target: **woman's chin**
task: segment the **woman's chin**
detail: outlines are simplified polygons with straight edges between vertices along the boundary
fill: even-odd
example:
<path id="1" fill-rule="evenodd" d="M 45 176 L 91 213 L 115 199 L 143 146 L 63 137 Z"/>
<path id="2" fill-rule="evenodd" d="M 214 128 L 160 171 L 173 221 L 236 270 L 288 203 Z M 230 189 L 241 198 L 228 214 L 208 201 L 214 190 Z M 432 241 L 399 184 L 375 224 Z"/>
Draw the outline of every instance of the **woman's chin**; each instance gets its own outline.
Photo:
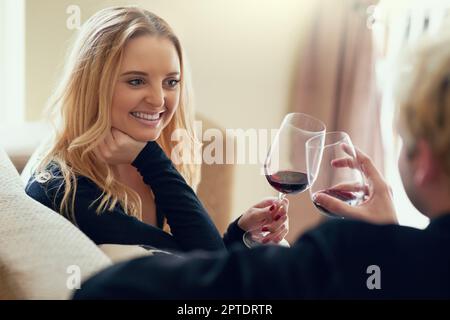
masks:
<path id="1" fill-rule="evenodd" d="M 150 134 L 142 134 L 142 133 L 131 135 L 131 137 L 137 141 L 141 142 L 145 142 L 154 141 L 158 139 L 160 135 L 160 131 Z"/>

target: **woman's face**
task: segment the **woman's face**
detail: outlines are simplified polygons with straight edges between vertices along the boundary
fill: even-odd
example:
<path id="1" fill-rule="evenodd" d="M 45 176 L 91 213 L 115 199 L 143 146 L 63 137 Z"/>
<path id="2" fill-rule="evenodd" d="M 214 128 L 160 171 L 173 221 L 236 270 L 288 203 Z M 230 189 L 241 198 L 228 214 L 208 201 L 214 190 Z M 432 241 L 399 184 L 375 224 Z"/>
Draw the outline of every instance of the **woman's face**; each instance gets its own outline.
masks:
<path id="1" fill-rule="evenodd" d="M 179 104 L 180 92 L 180 64 L 178 55 L 174 45 L 170 40 L 147 35 L 131 39 L 126 45 L 117 83 L 114 90 L 112 105 L 112 126 L 127 134 L 136 140 L 144 142 L 156 140 L 172 118 Z"/>
<path id="2" fill-rule="evenodd" d="M 413 156 L 408 155 L 407 148 L 405 144 L 405 139 L 402 139 L 402 145 L 400 153 L 398 160 L 398 166 L 401 180 L 405 191 L 409 199 L 414 206 L 421 212 L 425 212 L 426 208 L 425 209 L 424 203 L 421 198 L 421 193 L 416 184 L 414 177 L 417 170 L 416 164 Z"/>

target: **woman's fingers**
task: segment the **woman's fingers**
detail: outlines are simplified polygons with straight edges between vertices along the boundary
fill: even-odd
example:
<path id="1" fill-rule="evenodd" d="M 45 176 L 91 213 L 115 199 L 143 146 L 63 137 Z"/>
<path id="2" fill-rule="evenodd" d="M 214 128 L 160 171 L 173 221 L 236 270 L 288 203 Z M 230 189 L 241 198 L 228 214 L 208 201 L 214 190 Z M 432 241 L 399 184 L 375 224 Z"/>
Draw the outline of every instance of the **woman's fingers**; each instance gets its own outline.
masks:
<path id="1" fill-rule="evenodd" d="M 264 231 L 266 231 L 272 233 L 276 232 L 286 221 L 288 218 L 289 217 L 285 214 L 281 216 L 275 220 L 274 220 L 270 223 L 263 226 L 261 230 Z"/>
<path id="2" fill-rule="evenodd" d="M 274 219 L 278 216 L 280 216 L 287 213 L 288 211 L 289 205 L 289 201 L 287 198 L 283 198 L 280 202 L 280 200 L 278 200 L 274 203 L 275 207 L 273 213 L 273 219 Z"/>
<path id="3" fill-rule="evenodd" d="M 107 159 L 110 155 L 109 149 L 105 143 L 104 141 L 103 141 L 99 143 L 95 150 L 95 154 L 103 161 L 106 161 Z"/>
<path id="4" fill-rule="evenodd" d="M 123 144 L 124 145 L 130 144 L 133 143 L 137 143 L 137 141 L 136 141 L 127 134 L 120 130 L 116 128 L 112 127 L 110 137 L 112 138 L 114 145 L 119 146 Z"/>
<path id="5" fill-rule="evenodd" d="M 256 230 L 260 231 L 263 226 L 272 221 L 272 214 L 275 210 L 275 206 L 267 206 L 263 208 L 258 208 L 254 206 L 247 210 L 241 217 L 238 221 L 238 225 L 241 229 L 245 231 Z"/>
<path id="6" fill-rule="evenodd" d="M 264 199 L 245 212 L 238 221 L 238 225 L 242 230 L 247 231 L 253 230 L 257 232 L 273 232 L 282 224 L 287 220 L 287 214 L 289 203 L 287 199 L 280 201 L 273 197 Z"/>
<path id="7" fill-rule="evenodd" d="M 262 239 L 262 243 L 266 243 L 270 242 L 279 243 L 288 233 L 288 229 L 287 224 L 282 224 L 276 231 L 267 235 Z"/>
<path id="8" fill-rule="evenodd" d="M 111 128 L 111 129 L 106 135 L 104 139 L 104 143 L 107 148 L 112 152 L 114 149 L 115 151 L 116 145 L 112 132 L 113 128 Z"/>
<path id="9" fill-rule="evenodd" d="M 268 207 L 273 205 L 277 202 L 277 198 L 273 197 L 269 197 L 264 199 L 255 205 L 254 204 L 254 208 L 263 208 Z"/>
<path id="10" fill-rule="evenodd" d="M 256 227 L 259 225 L 267 224 L 270 220 L 270 208 L 266 207 L 267 208 L 252 208 L 253 211 L 251 216 L 250 217 L 250 221 L 251 226 Z"/>

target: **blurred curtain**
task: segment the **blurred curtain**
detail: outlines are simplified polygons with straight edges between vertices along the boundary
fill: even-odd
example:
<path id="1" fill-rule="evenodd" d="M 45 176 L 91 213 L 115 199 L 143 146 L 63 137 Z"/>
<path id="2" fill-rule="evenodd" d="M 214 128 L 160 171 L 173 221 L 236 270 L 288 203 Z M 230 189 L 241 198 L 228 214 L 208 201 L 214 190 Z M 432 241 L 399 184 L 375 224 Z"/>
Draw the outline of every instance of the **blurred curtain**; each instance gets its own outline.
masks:
<path id="1" fill-rule="evenodd" d="M 374 68 L 374 59 L 371 30 L 367 26 L 367 19 L 366 8 L 376 1 L 334 0 L 316 0 L 317 5 L 310 32 L 304 44 L 301 59 L 294 111 L 308 113 L 321 119 L 326 123 L 328 131 L 342 130 L 349 133 L 355 145 L 362 149 L 372 157 L 381 170 L 383 166 L 383 158 L 379 118 L 380 110 L 380 95 L 376 88 Z"/>
<path id="2" fill-rule="evenodd" d="M 371 20 L 369 7 L 378 1 L 372 0 L 314 0 L 315 5 L 301 49 L 298 75 L 293 106 L 293 111 L 307 113 L 324 121 L 327 126 L 327 131 L 346 131 L 351 137 L 354 144 L 374 159 L 376 166 L 383 172 L 383 150 L 380 126 L 380 111 L 381 97 L 376 87 L 374 67 L 374 54 L 371 29 L 368 24 Z M 291 234 L 290 239 L 319 222 L 320 216 L 317 211 L 312 205 L 307 193 L 292 199 L 290 211 L 296 213 L 291 215 Z"/>

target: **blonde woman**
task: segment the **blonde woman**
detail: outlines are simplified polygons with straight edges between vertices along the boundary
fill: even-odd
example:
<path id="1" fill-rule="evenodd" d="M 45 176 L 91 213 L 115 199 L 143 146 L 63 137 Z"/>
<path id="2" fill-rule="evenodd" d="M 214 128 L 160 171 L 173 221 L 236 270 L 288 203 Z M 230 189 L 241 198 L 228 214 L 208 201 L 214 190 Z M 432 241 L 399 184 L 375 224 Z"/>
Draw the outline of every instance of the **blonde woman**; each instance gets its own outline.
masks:
<path id="1" fill-rule="evenodd" d="M 280 242 L 287 233 L 287 202 L 283 205 L 272 199 L 266 199 L 251 208 L 229 227 L 223 240 L 193 190 L 199 179 L 199 167 L 188 163 L 175 166 L 168 157 L 176 147 L 186 154 L 193 154 L 196 142 L 192 125 L 193 121 L 188 79 L 182 48 L 178 39 L 165 21 L 148 11 L 135 7 L 114 7 L 102 10 L 89 19 L 83 27 L 72 50 L 63 79 L 52 100 L 52 104 L 60 120 L 54 141 L 27 186 L 26 191 L 32 197 L 70 219 L 97 244 L 107 243 L 148 245 L 162 249 L 184 251 L 197 249 L 218 250 L 242 237 L 244 231 L 260 226 L 270 232 L 264 241 Z M 191 141 L 172 141 L 171 137 L 176 129 L 184 129 Z M 170 228 L 170 234 L 162 229 L 167 224 Z"/>

